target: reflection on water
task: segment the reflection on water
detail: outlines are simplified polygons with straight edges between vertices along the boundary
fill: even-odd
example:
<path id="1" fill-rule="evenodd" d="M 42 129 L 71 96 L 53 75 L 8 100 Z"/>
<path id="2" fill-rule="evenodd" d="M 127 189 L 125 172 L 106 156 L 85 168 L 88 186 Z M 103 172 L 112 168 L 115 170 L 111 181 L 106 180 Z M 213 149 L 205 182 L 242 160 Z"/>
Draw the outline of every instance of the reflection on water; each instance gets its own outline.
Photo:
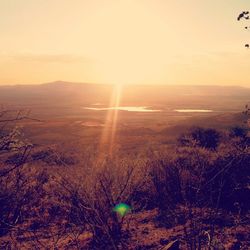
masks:
<path id="1" fill-rule="evenodd" d="M 141 107 L 135 106 L 120 106 L 118 107 L 101 108 L 85 107 L 84 108 L 84 109 L 100 111 L 111 110 L 117 110 L 133 112 L 159 112 L 162 110 L 158 110 L 148 109 L 148 107 L 142 106 Z"/>
<path id="2" fill-rule="evenodd" d="M 160 112 L 163 110 L 150 109 L 149 107 L 143 106 L 119 106 L 117 107 L 82 107 L 85 109 L 99 111 L 116 110 L 134 112 Z M 203 109 L 176 109 L 173 111 L 181 113 L 208 113 L 213 112 L 213 110 Z"/>
<path id="3" fill-rule="evenodd" d="M 206 113 L 213 112 L 213 110 L 198 109 L 177 109 L 173 111 L 184 113 L 194 113 L 192 112 L 201 113 Z"/>

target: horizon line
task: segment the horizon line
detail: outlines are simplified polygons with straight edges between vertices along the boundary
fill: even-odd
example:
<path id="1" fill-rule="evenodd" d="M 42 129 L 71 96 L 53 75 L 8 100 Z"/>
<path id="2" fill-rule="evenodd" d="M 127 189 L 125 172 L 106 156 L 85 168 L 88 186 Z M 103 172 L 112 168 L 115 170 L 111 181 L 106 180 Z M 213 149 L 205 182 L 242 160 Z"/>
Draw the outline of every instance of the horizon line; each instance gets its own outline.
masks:
<path id="1" fill-rule="evenodd" d="M 169 87 L 188 87 L 186 86 L 195 87 L 231 87 L 246 88 L 250 88 L 250 86 L 242 85 L 236 85 L 238 84 L 233 85 L 229 85 L 211 84 L 174 84 L 154 83 L 137 83 L 120 84 L 110 83 L 90 82 L 84 82 L 72 81 L 56 80 L 55 81 L 36 83 L 10 83 L 4 84 L 0 83 L 0 87 L 8 87 L 27 86 L 38 86 L 52 84 L 77 84 L 96 85 L 110 85 L 110 86 L 114 85 L 133 86 L 159 86 L 164 87 L 162 86 Z"/>

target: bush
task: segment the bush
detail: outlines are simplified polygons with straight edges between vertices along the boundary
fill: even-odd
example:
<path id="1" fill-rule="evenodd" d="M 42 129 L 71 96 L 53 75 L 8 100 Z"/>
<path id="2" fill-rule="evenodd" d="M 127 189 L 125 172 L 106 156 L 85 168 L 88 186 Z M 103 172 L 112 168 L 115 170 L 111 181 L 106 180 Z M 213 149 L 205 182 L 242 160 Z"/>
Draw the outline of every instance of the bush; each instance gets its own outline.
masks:
<path id="1" fill-rule="evenodd" d="M 232 127 L 230 131 L 230 135 L 231 137 L 235 137 L 246 138 L 247 136 L 248 130 L 246 128 L 238 127 L 234 127 L 233 128 Z"/>
<path id="2" fill-rule="evenodd" d="M 85 226 L 91 232 L 93 236 L 90 249 L 117 249 L 122 246 L 125 250 L 128 236 L 128 229 L 129 225 L 128 221 L 129 215 L 122 217 L 116 214 L 113 210 L 116 205 L 122 202 L 131 205 L 134 209 L 138 204 L 140 207 L 140 202 L 135 195 L 139 193 L 146 180 L 145 175 L 141 175 L 143 167 L 131 161 L 113 160 L 106 159 L 106 163 L 102 166 L 99 166 L 92 170 L 93 172 L 90 178 L 78 182 L 74 181 L 75 185 L 66 181 L 63 185 L 69 190 L 70 210 L 70 223 L 74 224 L 77 226 Z"/>
<path id="3" fill-rule="evenodd" d="M 191 146 L 191 147 L 195 145 L 211 150 L 216 150 L 218 146 L 220 141 L 221 135 L 218 131 L 214 129 L 212 129 L 198 128 L 200 127 L 192 129 L 188 134 L 187 134 L 180 136 L 178 140 L 180 145 L 183 146 Z"/>
<path id="4" fill-rule="evenodd" d="M 209 234 L 213 239 L 216 222 L 224 220 L 221 216 L 222 210 L 224 215 L 232 212 L 243 215 L 248 213 L 250 208 L 248 198 L 250 194 L 249 184 L 250 174 L 250 149 L 246 138 L 243 140 L 239 140 L 230 136 L 218 145 L 219 133 L 209 130 L 198 129 L 193 131 L 187 135 L 182 136 L 179 140 L 182 146 L 177 146 L 175 154 L 170 157 L 161 158 L 152 162 L 151 173 L 157 205 L 159 212 L 159 220 L 161 224 L 167 227 L 172 227 L 180 223 L 184 225 L 184 232 L 189 249 L 197 249 L 200 245 L 205 244 L 203 241 L 205 228 L 209 227 Z M 204 218 L 208 224 L 204 225 Z"/>

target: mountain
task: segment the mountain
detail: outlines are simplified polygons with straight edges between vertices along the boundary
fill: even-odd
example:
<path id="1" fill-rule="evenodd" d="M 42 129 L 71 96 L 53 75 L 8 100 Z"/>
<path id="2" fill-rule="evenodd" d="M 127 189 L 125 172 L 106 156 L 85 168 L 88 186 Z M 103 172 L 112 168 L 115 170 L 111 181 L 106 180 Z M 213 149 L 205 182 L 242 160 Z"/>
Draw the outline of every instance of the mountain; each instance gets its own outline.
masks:
<path id="1" fill-rule="evenodd" d="M 122 105 L 166 105 L 164 104 L 174 105 L 180 107 L 193 106 L 206 107 L 215 105 L 230 105 L 231 107 L 242 105 L 250 101 L 250 88 L 231 86 L 176 86 L 154 85 L 129 85 L 123 86 L 121 101 Z M 115 86 L 106 84 L 74 83 L 62 81 L 57 81 L 38 85 L 26 85 L 4 86 L 0 86 L 0 104 L 33 105 L 39 105 L 43 104 L 52 105 L 65 105 L 70 104 L 85 105 L 89 105 L 93 103 L 101 103 L 108 106 L 114 87 Z"/>

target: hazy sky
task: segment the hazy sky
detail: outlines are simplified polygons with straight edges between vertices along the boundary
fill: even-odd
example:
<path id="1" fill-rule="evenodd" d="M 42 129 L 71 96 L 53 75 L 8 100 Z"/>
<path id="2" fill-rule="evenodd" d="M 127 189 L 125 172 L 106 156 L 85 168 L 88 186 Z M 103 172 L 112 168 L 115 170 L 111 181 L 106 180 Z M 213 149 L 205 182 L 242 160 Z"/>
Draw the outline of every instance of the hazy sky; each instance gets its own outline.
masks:
<path id="1" fill-rule="evenodd" d="M 243 29 L 248 23 L 250 27 L 250 21 L 236 22 L 237 15 L 243 10 L 250 10 L 250 0 L 244 0 L 80 0 L 0 0 L 0 84 L 39 83 L 60 80 L 83 82 L 114 83 L 190 84 L 241 85 L 250 87 L 250 51 L 244 47 L 245 43 L 250 43 L 250 30 Z"/>

